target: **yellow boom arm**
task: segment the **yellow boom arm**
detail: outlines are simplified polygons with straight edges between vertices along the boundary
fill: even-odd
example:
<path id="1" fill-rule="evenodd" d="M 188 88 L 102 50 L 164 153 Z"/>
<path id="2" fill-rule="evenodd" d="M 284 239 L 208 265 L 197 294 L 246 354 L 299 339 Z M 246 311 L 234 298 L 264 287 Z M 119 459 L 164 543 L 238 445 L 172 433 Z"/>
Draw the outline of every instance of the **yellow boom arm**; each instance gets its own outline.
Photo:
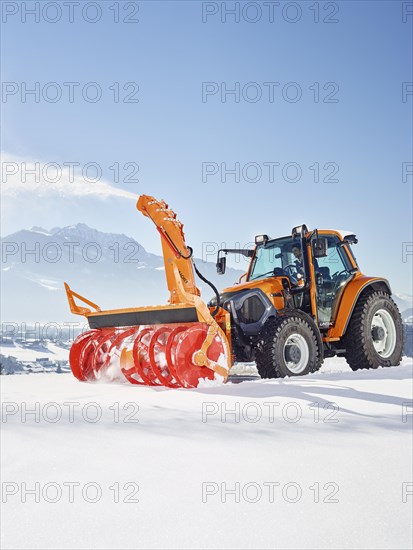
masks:
<path id="1" fill-rule="evenodd" d="M 137 203 L 137 209 L 145 216 L 152 220 L 161 236 L 164 263 L 168 289 L 170 292 L 170 304 L 182 302 L 179 290 L 182 286 L 187 293 L 200 297 L 200 292 L 195 283 L 194 271 L 191 259 L 192 251 L 186 246 L 182 223 L 177 219 L 176 215 L 163 200 L 159 201 L 153 197 L 145 195 L 141 195 Z"/>

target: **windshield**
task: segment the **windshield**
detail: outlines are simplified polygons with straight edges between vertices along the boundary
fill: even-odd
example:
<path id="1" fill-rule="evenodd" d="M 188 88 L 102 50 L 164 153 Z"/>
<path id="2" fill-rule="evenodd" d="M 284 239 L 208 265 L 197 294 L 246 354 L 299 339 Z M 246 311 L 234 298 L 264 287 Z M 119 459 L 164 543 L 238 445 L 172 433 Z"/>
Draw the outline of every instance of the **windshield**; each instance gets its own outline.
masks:
<path id="1" fill-rule="evenodd" d="M 291 236 L 268 242 L 265 247 L 260 244 L 257 248 L 249 278 L 251 280 L 280 275 L 290 275 L 292 271 L 299 272 L 303 272 L 301 244 L 299 239 L 293 240 Z M 285 270 L 289 266 L 291 267 L 285 271 Z"/>

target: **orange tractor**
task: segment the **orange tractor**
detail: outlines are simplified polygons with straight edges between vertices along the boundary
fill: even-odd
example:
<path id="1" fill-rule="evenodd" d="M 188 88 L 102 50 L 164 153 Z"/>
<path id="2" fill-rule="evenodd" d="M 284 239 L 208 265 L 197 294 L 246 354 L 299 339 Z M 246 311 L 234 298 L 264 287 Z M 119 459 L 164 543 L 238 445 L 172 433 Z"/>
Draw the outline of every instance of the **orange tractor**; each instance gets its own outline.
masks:
<path id="1" fill-rule="evenodd" d="M 254 249 L 223 249 L 218 252 L 217 271 L 221 274 L 225 273 L 227 253 L 241 254 L 250 259 L 248 270 L 235 285 L 220 292 L 198 272 L 192 258 L 192 249 L 185 244 L 183 225 L 165 202 L 142 194 L 137 203 L 137 209 L 154 223 L 161 237 L 166 277 L 170 296 L 168 305 L 103 311 L 95 304 L 65 286 L 71 312 L 86 316 L 91 330 L 80 335 L 71 346 L 69 362 L 74 376 L 80 380 L 121 379 L 140 385 L 192 388 L 215 380 L 225 382 L 233 363 L 255 361 L 261 378 L 304 375 L 319 369 L 325 357 L 344 356 L 353 370 L 399 365 L 403 347 L 403 325 L 387 279 L 365 276 L 360 272 L 351 247 L 358 242 L 355 235 L 335 230 L 308 230 L 305 225 L 293 228 L 291 235 L 271 240 L 267 235 L 256 236 Z M 196 285 L 194 272 L 214 289 L 215 297 L 206 306 Z"/>

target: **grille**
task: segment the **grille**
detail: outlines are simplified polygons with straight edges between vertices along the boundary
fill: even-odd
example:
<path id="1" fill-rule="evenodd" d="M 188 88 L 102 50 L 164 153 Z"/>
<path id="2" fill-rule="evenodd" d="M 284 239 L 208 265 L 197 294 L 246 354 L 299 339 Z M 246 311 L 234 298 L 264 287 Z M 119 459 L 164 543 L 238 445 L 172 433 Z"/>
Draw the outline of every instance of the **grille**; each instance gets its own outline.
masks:
<path id="1" fill-rule="evenodd" d="M 265 311 L 265 307 L 261 300 L 256 296 L 251 296 L 244 301 L 242 307 L 237 311 L 238 317 L 240 322 L 247 324 L 254 323 L 260 320 L 263 315 Z"/>

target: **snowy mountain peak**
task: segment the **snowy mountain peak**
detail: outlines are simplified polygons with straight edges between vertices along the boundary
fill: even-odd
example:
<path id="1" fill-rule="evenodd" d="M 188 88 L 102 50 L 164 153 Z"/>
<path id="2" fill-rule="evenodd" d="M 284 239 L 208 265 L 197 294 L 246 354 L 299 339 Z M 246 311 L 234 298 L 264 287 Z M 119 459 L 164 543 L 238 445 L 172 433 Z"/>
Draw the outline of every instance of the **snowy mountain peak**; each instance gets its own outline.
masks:
<path id="1" fill-rule="evenodd" d="M 93 228 L 84 223 L 77 223 L 77 224 L 61 227 L 54 227 L 49 230 L 39 226 L 33 226 L 29 229 L 23 229 L 5 237 L 2 237 L 2 242 L 25 243 L 26 247 L 37 242 L 46 242 L 50 240 L 50 242 L 79 241 L 83 244 L 90 243 L 96 243 L 102 246 L 102 248 L 106 248 L 112 244 L 116 243 L 120 246 L 124 246 L 127 243 L 133 243 L 138 250 L 138 247 L 141 254 L 146 255 L 146 251 L 142 245 L 133 238 L 122 233 L 106 233 Z"/>
<path id="2" fill-rule="evenodd" d="M 34 226 L 30 228 L 29 231 L 34 233 L 38 233 L 46 235 L 51 235 L 51 232 L 50 232 L 43 228 L 39 226 Z"/>

